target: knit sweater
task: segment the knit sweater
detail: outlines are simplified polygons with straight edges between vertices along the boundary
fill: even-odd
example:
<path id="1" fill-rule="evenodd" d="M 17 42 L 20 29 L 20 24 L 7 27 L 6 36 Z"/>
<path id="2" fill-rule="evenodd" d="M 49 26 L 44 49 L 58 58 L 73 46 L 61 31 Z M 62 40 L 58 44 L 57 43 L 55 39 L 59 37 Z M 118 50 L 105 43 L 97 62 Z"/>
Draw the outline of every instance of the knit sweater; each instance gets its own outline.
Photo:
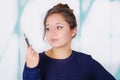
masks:
<path id="1" fill-rule="evenodd" d="M 72 50 L 72 53 L 68 58 L 64 59 L 56 59 L 49 57 L 44 53 L 46 52 L 43 52 L 39 54 L 40 58 L 39 64 L 34 68 L 30 68 L 26 66 L 26 63 L 25 65 L 23 73 L 23 80 L 115 80 L 115 79 L 102 65 L 91 57 L 91 56 L 84 53 L 79 52 Z"/>

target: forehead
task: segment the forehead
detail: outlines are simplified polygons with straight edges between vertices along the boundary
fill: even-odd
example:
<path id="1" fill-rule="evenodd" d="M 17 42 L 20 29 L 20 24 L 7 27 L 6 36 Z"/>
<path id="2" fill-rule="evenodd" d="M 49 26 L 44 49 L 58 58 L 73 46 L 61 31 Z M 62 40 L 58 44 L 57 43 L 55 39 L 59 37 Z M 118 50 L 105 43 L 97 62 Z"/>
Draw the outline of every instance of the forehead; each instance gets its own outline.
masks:
<path id="1" fill-rule="evenodd" d="M 58 13 L 54 13 L 56 14 L 49 15 L 46 20 L 46 25 L 49 24 L 60 23 L 64 24 L 68 24 L 66 20 L 65 22 L 65 18 L 62 14 Z"/>
<path id="2" fill-rule="evenodd" d="M 49 15 L 47 19 L 47 21 L 57 20 L 60 21 L 60 20 L 65 21 L 64 16 L 63 15 L 59 13 L 54 13 L 56 14 Z"/>

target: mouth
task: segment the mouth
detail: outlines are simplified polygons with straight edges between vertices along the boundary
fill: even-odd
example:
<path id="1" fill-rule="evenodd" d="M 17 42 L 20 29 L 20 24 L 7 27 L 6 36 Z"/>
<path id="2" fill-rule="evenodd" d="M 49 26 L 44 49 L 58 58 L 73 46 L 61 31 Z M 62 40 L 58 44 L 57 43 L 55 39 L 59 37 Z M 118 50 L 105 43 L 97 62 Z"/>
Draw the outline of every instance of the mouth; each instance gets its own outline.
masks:
<path id="1" fill-rule="evenodd" d="M 51 39 L 51 42 L 57 42 L 59 40 L 57 39 Z"/>

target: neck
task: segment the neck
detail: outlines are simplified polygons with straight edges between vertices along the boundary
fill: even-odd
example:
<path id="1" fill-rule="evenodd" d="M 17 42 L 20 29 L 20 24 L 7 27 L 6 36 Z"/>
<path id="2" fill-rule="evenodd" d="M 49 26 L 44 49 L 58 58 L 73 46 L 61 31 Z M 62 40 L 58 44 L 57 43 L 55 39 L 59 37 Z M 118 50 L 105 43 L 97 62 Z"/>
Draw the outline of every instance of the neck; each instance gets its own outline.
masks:
<path id="1" fill-rule="evenodd" d="M 69 43 L 61 47 L 54 47 L 51 49 L 47 51 L 46 50 L 46 55 L 52 58 L 59 59 L 64 59 L 68 58 L 71 54 L 72 53 L 71 46 L 71 42 L 69 42 Z"/>
<path id="2" fill-rule="evenodd" d="M 49 57 L 57 59 L 64 59 L 70 56 L 72 52 L 71 48 L 69 47 L 70 48 L 66 47 L 68 48 L 63 47 L 65 48 L 53 48 L 51 49 L 46 53 Z"/>
<path id="3" fill-rule="evenodd" d="M 53 55 L 54 58 L 60 59 L 64 59 L 70 56 L 72 51 L 71 48 L 67 49 L 53 49 L 55 48 L 51 49 L 51 51 Z"/>

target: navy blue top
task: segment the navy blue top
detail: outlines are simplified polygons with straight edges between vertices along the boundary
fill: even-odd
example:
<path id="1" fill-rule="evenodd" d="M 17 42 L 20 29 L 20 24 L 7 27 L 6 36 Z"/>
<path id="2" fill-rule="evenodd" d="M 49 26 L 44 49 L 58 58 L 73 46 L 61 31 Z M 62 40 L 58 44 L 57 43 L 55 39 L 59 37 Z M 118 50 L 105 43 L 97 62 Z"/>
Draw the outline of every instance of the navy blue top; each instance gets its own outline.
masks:
<path id="1" fill-rule="evenodd" d="M 80 52 L 72 51 L 72 53 L 68 58 L 64 59 L 54 59 L 47 56 L 44 52 L 39 54 L 40 56 L 40 60 L 38 66 L 34 68 L 28 68 L 25 63 L 25 65 L 23 73 L 23 80 L 115 80 L 115 79 L 109 72 L 105 70 L 105 68 L 91 57 L 91 56 Z"/>

